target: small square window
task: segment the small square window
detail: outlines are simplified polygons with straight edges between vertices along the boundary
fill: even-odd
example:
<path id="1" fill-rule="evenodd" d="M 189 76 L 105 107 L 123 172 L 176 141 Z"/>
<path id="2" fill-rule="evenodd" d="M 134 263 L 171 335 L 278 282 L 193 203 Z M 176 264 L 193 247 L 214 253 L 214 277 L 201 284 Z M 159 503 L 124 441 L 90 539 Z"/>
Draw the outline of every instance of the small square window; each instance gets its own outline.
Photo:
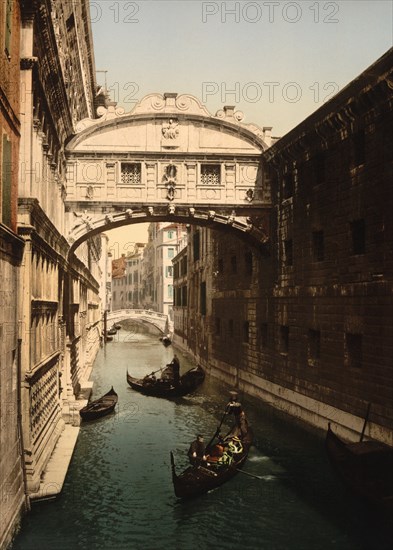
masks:
<path id="1" fill-rule="evenodd" d="M 284 175 L 282 182 L 282 192 L 283 200 L 287 199 L 293 196 L 294 184 L 294 180 L 293 173 L 288 173 Z"/>
<path id="2" fill-rule="evenodd" d="M 221 165 L 205 164 L 201 164 L 201 174 L 200 178 L 201 184 L 206 185 L 220 185 L 221 181 Z"/>
<path id="3" fill-rule="evenodd" d="M 121 162 L 121 183 L 124 184 L 141 185 L 141 163 L 125 163 Z"/>

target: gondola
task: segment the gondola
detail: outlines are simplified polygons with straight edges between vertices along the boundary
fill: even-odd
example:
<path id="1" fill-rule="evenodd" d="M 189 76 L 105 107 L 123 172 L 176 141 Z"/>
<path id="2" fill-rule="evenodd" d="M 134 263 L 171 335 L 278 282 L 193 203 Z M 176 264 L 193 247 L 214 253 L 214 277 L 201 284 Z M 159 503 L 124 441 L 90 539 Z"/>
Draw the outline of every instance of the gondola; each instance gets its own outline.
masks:
<path id="1" fill-rule="evenodd" d="M 333 467 L 350 490 L 355 494 L 372 503 L 389 510 L 393 509 L 393 448 L 376 441 L 363 441 L 352 443 L 346 442 L 333 432 L 329 423 L 325 442 L 328 458 Z"/>
<path id="2" fill-rule="evenodd" d="M 117 329 L 115 327 L 111 327 L 108 331 L 107 329 L 107 335 L 115 335 L 117 333 Z"/>
<path id="3" fill-rule="evenodd" d="M 167 347 L 172 343 L 170 338 L 167 336 L 162 336 L 164 337 L 160 337 L 159 339 L 163 344 L 166 348 Z"/>
<path id="4" fill-rule="evenodd" d="M 192 392 L 202 383 L 205 377 L 205 371 L 199 366 L 198 366 L 191 369 L 181 376 L 179 384 L 176 388 L 169 380 L 156 379 L 150 376 L 148 376 L 143 379 L 139 379 L 132 377 L 127 371 L 127 383 L 135 390 L 146 395 L 158 397 L 180 397 Z"/>
<path id="5" fill-rule="evenodd" d="M 120 324 L 115 324 L 114 323 L 113 328 L 117 330 L 116 331 L 121 329 L 122 328 Z"/>
<path id="6" fill-rule="evenodd" d="M 178 475 L 176 471 L 174 456 L 172 452 L 170 453 L 171 461 L 172 477 L 175 494 L 178 498 L 190 498 L 198 496 L 207 492 L 225 483 L 237 474 L 246 461 L 252 443 L 253 435 L 252 429 L 250 427 L 246 434 L 241 439 L 243 449 L 241 453 L 233 455 L 233 462 L 226 466 L 220 466 L 210 460 L 208 455 L 207 461 L 196 465 L 191 465 Z M 232 439 L 234 432 L 231 432 L 224 440 L 227 445 Z"/>
<path id="7" fill-rule="evenodd" d="M 97 400 L 92 401 L 80 410 L 80 415 L 83 421 L 96 419 L 106 415 L 113 411 L 118 401 L 118 396 L 112 386 L 111 390 Z"/>

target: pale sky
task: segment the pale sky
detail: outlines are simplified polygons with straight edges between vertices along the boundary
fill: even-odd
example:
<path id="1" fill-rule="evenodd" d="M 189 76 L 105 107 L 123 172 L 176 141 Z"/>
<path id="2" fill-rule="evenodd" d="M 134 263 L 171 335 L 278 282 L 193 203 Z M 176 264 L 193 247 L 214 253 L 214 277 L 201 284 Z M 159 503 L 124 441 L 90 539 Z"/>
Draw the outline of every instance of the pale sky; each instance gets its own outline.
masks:
<path id="1" fill-rule="evenodd" d="M 236 105 L 245 115 L 244 122 L 252 122 L 260 126 L 273 126 L 273 136 L 282 136 L 298 124 L 357 76 L 390 48 L 393 42 L 392 0 L 280 1 L 264 1 L 140 0 L 136 2 L 125 0 L 90 0 L 96 68 L 108 73 L 97 73 L 97 82 L 104 84 L 104 76 L 112 99 L 129 112 L 146 94 L 172 92 L 191 94 L 199 98 L 212 114 L 224 105 Z M 139 224 L 108 232 L 110 239 L 115 241 L 119 250 L 129 241 L 146 241 L 146 229 Z"/>

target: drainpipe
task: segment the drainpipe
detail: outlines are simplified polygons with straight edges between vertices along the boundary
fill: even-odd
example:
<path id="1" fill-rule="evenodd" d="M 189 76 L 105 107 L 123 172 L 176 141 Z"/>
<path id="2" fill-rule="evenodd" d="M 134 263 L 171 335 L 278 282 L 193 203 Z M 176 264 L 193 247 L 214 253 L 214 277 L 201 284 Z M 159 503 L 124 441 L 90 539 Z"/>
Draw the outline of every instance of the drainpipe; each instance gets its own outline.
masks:
<path id="1" fill-rule="evenodd" d="M 21 462 L 24 488 L 25 500 L 25 505 L 26 511 L 30 511 L 31 508 L 27 485 L 27 480 L 26 467 L 24 455 L 24 447 L 23 434 L 22 421 L 21 398 L 21 351 L 22 339 L 18 337 L 17 346 L 17 426 L 19 438 Z"/>

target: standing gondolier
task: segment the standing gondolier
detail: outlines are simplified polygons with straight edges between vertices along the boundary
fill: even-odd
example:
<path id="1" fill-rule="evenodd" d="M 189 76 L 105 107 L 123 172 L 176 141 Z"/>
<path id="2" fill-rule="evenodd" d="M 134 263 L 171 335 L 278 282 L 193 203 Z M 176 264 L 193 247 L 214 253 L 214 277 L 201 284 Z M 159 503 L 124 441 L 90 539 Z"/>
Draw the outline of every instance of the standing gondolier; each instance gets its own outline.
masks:
<path id="1" fill-rule="evenodd" d="M 238 393 L 235 391 L 230 391 L 230 399 L 226 407 L 226 413 L 235 415 L 234 416 L 237 436 L 238 434 L 241 438 L 245 436 L 248 430 L 248 422 L 244 411 L 241 404 L 238 400 Z"/>

